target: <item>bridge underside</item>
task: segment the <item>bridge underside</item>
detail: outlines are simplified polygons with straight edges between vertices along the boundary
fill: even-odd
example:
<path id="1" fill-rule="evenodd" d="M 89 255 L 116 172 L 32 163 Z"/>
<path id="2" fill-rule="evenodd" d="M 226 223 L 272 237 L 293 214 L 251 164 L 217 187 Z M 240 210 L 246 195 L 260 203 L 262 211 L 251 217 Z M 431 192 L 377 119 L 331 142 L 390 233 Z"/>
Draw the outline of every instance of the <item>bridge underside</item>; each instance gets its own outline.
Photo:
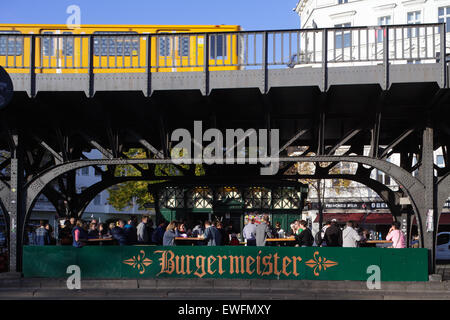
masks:
<path id="1" fill-rule="evenodd" d="M 155 165 L 170 163 L 170 150 L 177 143 L 171 141 L 171 133 L 177 128 L 186 128 L 194 136 L 194 121 L 202 121 L 202 131 L 215 127 L 224 133 L 226 129 L 279 129 L 280 167 L 275 175 L 260 176 L 261 164 L 223 165 L 204 165 L 205 176 L 195 176 L 195 166 L 191 164 L 189 169 L 178 167 L 180 176 L 164 177 L 166 181 L 180 182 L 211 181 L 223 179 L 241 181 L 248 183 L 290 181 L 302 178 L 342 178 L 360 182 L 375 190 L 389 206 L 393 214 L 398 217 L 408 212 L 417 218 L 422 246 L 431 250 L 430 271 L 434 269 L 434 246 L 436 239 L 436 229 L 427 232 L 426 223 L 427 213 L 432 210 L 435 227 L 444 204 L 450 193 L 448 148 L 450 144 L 450 89 L 441 88 L 436 82 L 412 82 L 391 84 L 388 90 L 383 90 L 379 83 L 363 84 L 331 85 L 326 92 L 314 85 L 272 87 L 265 95 L 259 87 L 248 88 L 212 89 L 208 95 L 202 94 L 202 90 L 156 90 L 148 97 L 141 91 L 97 91 L 91 99 L 86 96 L 85 89 L 62 91 L 39 90 L 33 99 L 24 91 L 16 91 L 13 99 L 9 106 L 0 112 L 1 125 L 0 150 L 8 150 L 8 157 L 0 165 L 0 169 L 10 168 L 0 180 L 0 198 L 10 234 L 10 271 L 21 270 L 21 250 L 24 227 L 38 196 L 42 193 L 53 203 L 61 215 L 66 208 L 71 215 L 81 215 L 88 204 L 98 192 L 115 184 L 129 180 L 160 180 L 161 176 L 155 174 Z M 75 187 L 75 169 L 92 165 L 101 175 L 102 181 L 78 194 Z M 401 186 L 397 192 L 370 178 L 372 169 L 377 169 L 392 177 Z M 142 172 L 140 177 L 122 177 L 114 175 L 114 167 L 129 163 Z M 332 174 L 331 170 L 340 161 L 359 163 L 355 174 Z M 294 163 L 303 162 L 328 162 L 310 174 L 301 174 L 295 170 Z M 146 150 L 146 159 L 130 159 L 125 154 L 132 147 Z M 445 167 L 437 167 L 433 160 L 433 150 L 443 147 Z M 93 149 L 99 150 L 102 155 L 101 159 L 86 159 L 82 153 Z M 400 153 L 401 165 L 397 166 L 385 160 L 393 153 Z M 409 197 L 411 204 L 409 208 L 402 207 L 399 201 L 400 197 Z M 341 145 L 350 147 L 345 154 L 335 154 Z M 370 146 L 369 154 L 364 153 L 364 146 Z M 295 157 L 289 157 L 291 151 L 298 151 Z M 67 203 L 65 208 L 60 208 L 63 201 Z M 203 147 L 210 143 L 205 141 Z"/>

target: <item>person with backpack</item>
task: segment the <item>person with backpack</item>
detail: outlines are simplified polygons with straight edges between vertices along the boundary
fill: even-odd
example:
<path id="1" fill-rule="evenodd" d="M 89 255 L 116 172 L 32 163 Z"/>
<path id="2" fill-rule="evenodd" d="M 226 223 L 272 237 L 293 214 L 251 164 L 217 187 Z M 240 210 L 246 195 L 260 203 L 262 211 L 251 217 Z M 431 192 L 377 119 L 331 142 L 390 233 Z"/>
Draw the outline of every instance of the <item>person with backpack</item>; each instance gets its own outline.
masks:
<path id="1" fill-rule="evenodd" d="M 326 247 L 327 246 L 325 238 L 325 233 L 327 229 L 331 224 L 331 222 L 329 221 L 327 221 L 320 231 L 316 233 L 315 238 L 315 242 L 316 246 L 322 247 Z"/>

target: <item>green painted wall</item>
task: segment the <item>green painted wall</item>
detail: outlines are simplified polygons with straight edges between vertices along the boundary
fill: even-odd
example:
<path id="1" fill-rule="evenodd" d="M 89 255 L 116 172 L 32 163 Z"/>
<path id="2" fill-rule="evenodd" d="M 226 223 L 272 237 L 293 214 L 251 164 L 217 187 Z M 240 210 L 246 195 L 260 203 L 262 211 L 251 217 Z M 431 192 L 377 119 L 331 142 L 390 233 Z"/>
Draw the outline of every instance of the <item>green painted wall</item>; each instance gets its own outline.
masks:
<path id="1" fill-rule="evenodd" d="M 69 265 L 79 265 L 82 278 L 158 278 L 168 277 L 179 278 L 259 278 L 266 279 L 355 280 L 366 281 L 370 275 L 367 271 L 368 266 L 375 265 L 381 267 L 381 281 L 428 281 L 427 249 L 356 248 L 280 247 L 239 247 L 225 246 L 221 247 L 187 246 L 162 247 L 152 246 L 89 246 L 82 248 L 76 248 L 69 246 L 25 246 L 23 256 L 23 272 L 25 277 L 68 278 L 66 271 Z"/>

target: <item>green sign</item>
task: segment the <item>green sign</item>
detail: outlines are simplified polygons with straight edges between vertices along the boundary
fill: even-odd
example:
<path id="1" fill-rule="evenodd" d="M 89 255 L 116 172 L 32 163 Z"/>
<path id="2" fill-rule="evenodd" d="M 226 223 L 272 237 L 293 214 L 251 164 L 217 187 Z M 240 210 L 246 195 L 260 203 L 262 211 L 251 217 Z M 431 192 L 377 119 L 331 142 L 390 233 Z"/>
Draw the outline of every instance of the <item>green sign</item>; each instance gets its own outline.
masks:
<path id="1" fill-rule="evenodd" d="M 178 246 L 170 247 L 148 246 L 90 246 L 79 248 L 68 246 L 25 246 L 23 256 L 23 272 L 25 277 L 40 277 L 63 278 L 68 277 L 67 266 L 76 265 L 80 266 L 82 278 L 205 278 L 273 279 L 312 280 L 355 280 L 366 281 L 371 274 L 369 267 L 374 265 L 380 267 L 382 281 L 428 281 L 427 249 L 353 248 L 309 247 L 236 247 Z"/>

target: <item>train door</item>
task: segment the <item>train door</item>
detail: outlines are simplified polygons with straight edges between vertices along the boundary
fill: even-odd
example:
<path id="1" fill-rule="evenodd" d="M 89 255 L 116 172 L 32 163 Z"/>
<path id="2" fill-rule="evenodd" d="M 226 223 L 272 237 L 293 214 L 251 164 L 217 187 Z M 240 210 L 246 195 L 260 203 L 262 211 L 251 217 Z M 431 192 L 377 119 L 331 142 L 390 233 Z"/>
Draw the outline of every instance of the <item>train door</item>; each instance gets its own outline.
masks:
<path id="1" fill-rule="evenodd" d="M 204 36 L 190 35 L 185 34 L 177 36 L 176 31 L 169 31 L 165 30 L 163 31 L 157 31 L 158 34 L 156 43 L 157 47 L 156 52 L 156 67 L 158 72 L 194 71 L 194 67 L 201 67 L 203 64 L 203 59 L 200 50 L 203 50 Z"/>
<path id="2" fill-rule="evenodd" d="M 74 67 L 75 56 L 74 43 L 74 37 L 59 37 L 55 35 L 65 35 L 74 34 L 70 31 L 66 30 L 45 30 L 45 29 L 40 31 L 43 37 L 40 37 L 39 50 L 40 61 L 37 65 L 41 68 L 42 72 L 61 73 L 63 69 Z"/>
<path id="3" fill-rule="evenodd" d="M 209 65 L 211 70 L 229 70 L 231 66 L 236 67 L 238 63 L 239 41 L 239 37 L 237 34 L 221 33 L 212 33 L 209 38 Z"/>
<path id="4" fill-rule="evenodd" d="M 95 68 L 105 69 L 105 72 L 133 72 L 133 70 L 142 66 L 144 58 L 141 60 L 142 52 L 145 52 L 145 45 L 143 49 L 141 45 L 141 40 L 137 32 L 133 31 L 94 31 L 94 64 Z"/>

